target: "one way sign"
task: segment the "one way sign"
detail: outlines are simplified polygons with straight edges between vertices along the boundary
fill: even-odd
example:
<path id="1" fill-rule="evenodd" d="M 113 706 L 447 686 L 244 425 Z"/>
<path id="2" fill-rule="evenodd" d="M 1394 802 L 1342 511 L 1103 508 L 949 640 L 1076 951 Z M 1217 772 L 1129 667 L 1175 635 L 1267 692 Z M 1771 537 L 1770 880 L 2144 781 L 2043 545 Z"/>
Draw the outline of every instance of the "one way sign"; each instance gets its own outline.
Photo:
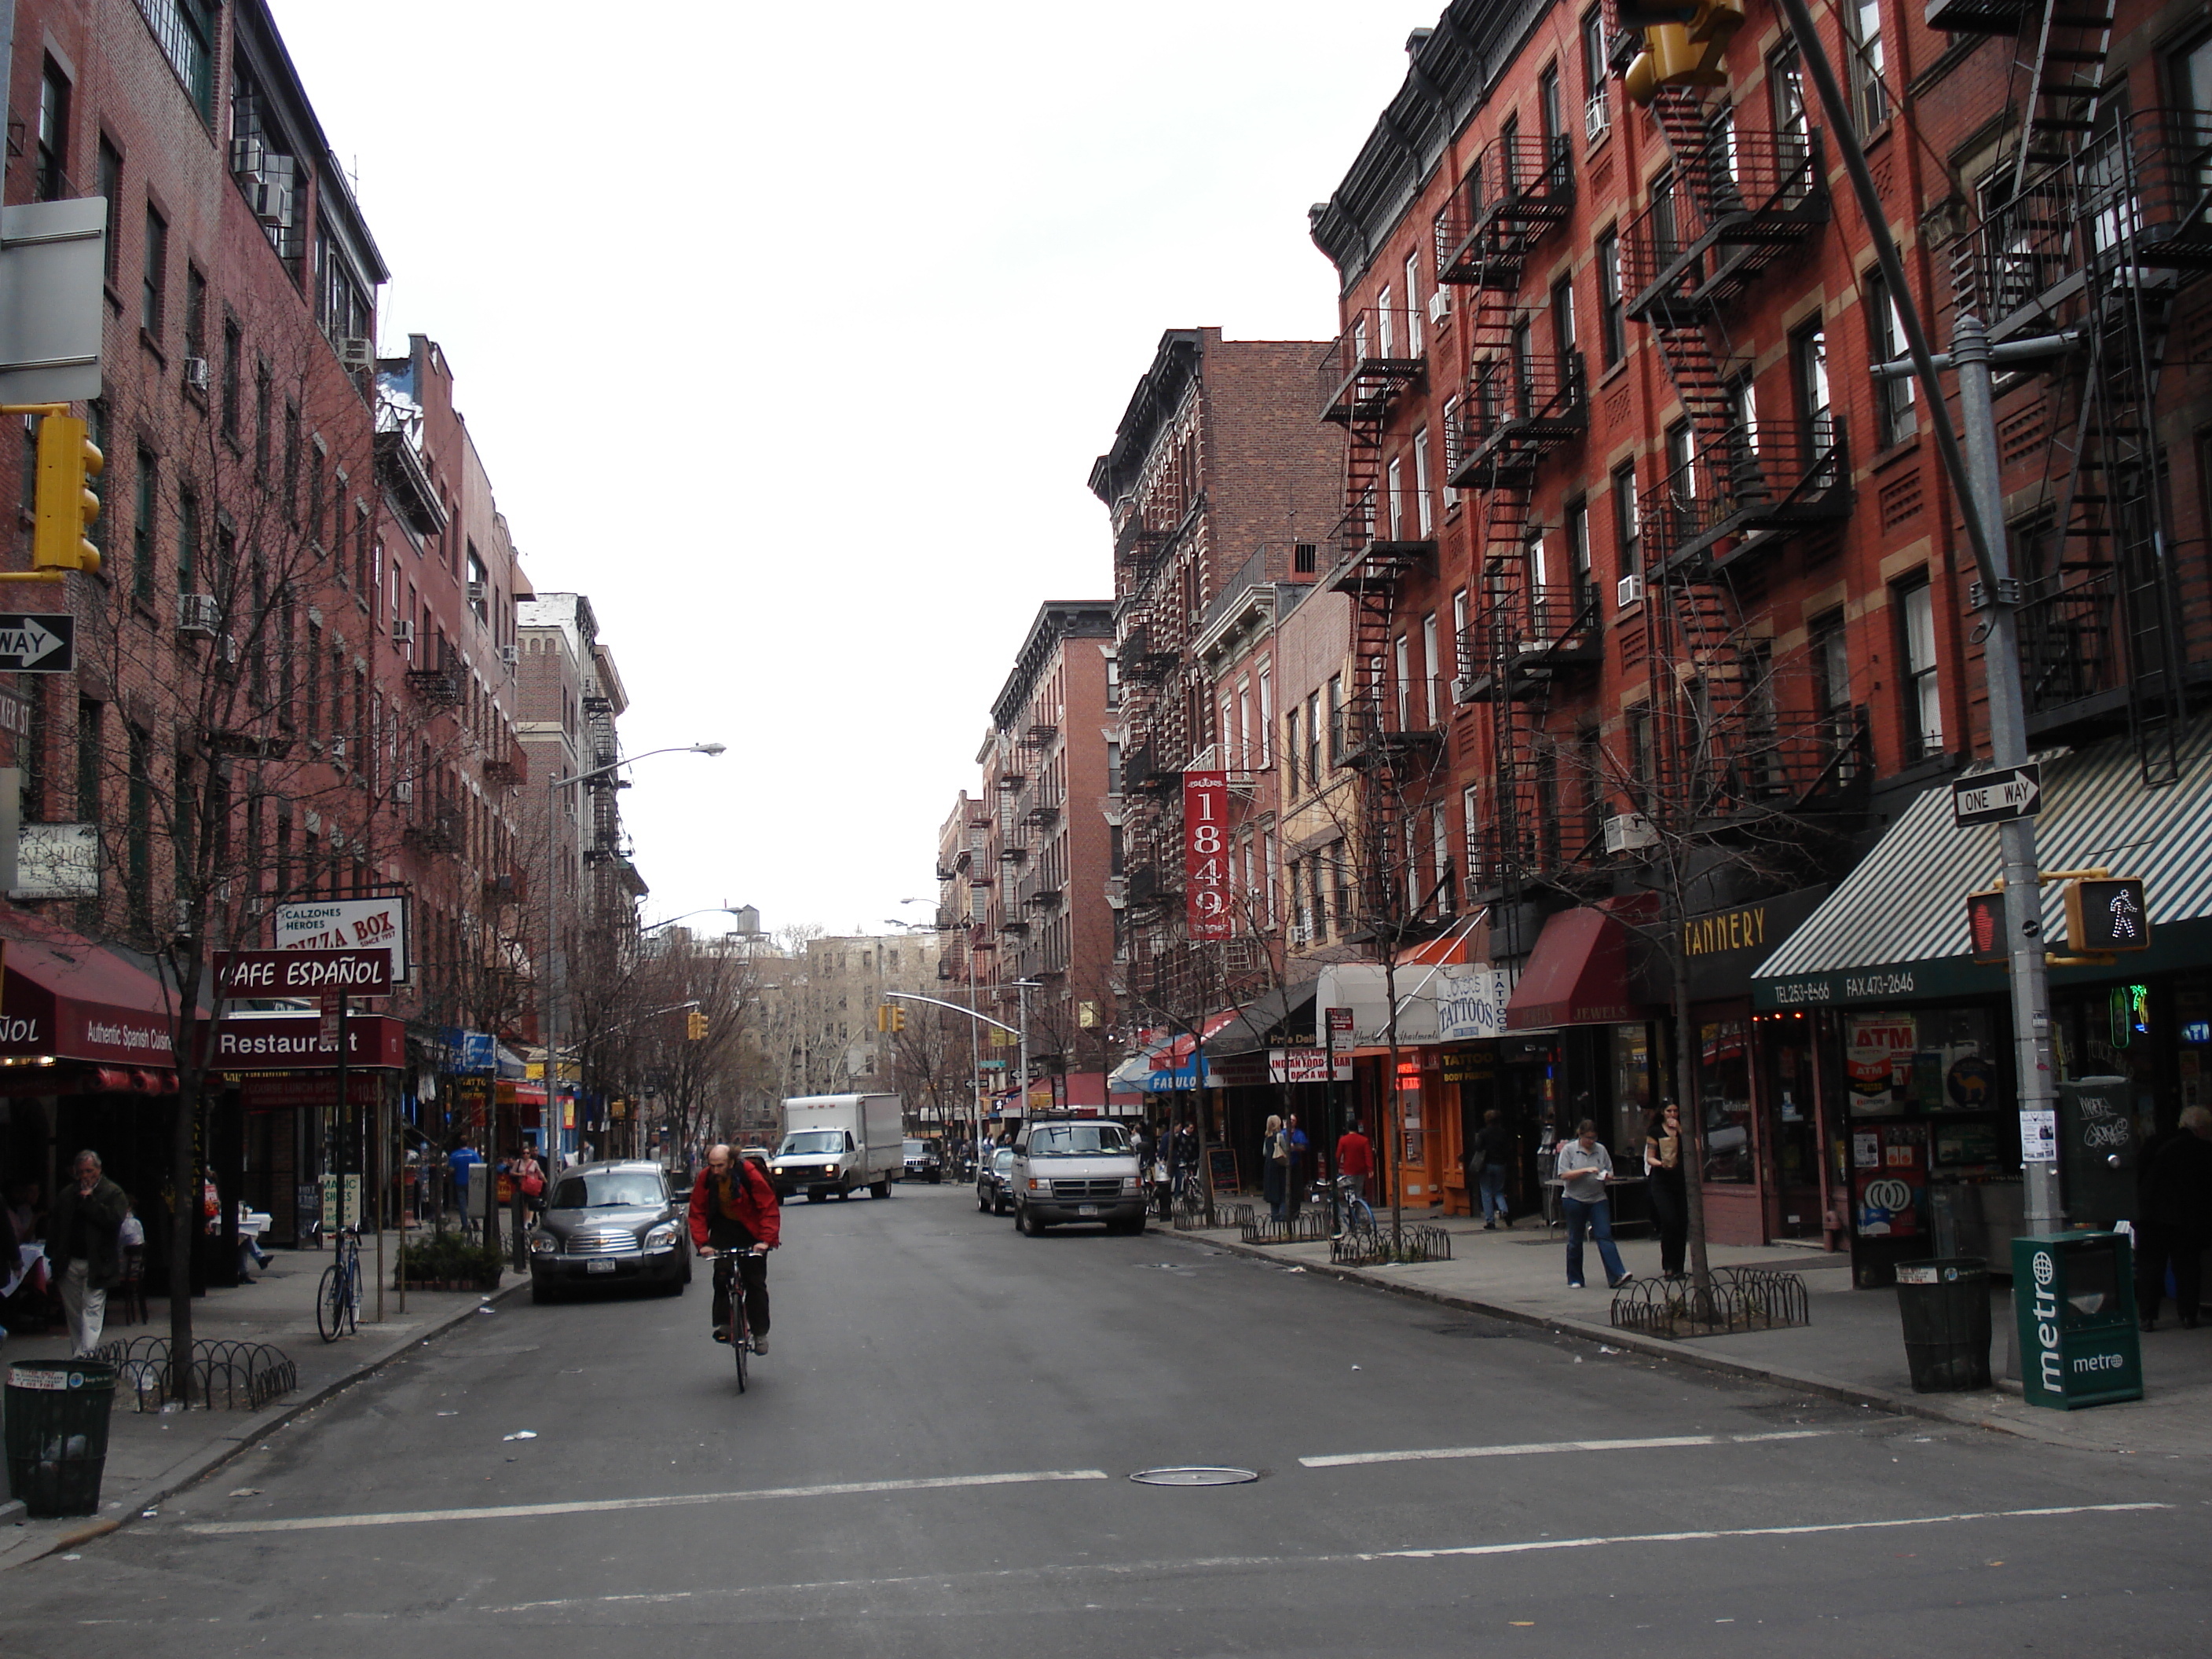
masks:
<path id="1" fill-rule="evenodd" d="M 0 613 L 0 672 L 54 673 L 70 672 L 74 667 L 74 617 L 68 614 Z"/>
<path id="2" fill-rule="evenodd" d="M 2032 763 L 1996 770 L 1952 783 L 1954 819 L 1959 827 L 2002 822 L 2034 815 L 2040 808 L 2039 765 Z"/>

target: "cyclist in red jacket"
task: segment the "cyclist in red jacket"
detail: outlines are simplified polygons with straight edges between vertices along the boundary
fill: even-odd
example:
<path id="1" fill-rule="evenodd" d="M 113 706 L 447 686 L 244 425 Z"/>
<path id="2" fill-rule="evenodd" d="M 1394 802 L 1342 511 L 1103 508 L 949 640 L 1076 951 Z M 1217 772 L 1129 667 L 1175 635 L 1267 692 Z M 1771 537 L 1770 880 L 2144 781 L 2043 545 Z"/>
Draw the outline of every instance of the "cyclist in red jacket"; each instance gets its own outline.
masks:
<path id="1" fill-rule="evenodd" d="M 702 1256 L 724 1249 L 769 1250 L 780 1243 L 781 1203 L 765 1175 L 724 1143 L 709 1148 L 705 1166 L 696 1181 L 690 1201 L 689 1223 L 694 1246 Z M 749 1253 L 738 1258 L 736 1263 L 745 1300 L 744 1306 L 757 1353 L 766 1354 L 769 1314 L 765 1255 Z M 728 1341 L 731 1315 L 726 1293 L 717 1293 L 712 1310 L 715 1340 Z"/>

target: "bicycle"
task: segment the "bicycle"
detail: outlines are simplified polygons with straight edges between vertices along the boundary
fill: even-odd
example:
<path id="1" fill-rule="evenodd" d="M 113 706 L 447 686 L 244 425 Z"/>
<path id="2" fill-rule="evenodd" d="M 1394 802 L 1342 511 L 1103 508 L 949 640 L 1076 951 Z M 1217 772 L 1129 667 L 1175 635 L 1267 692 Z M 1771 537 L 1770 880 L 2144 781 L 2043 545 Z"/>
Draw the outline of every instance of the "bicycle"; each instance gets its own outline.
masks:
<path id="1" fill-rule="evenodd" d="M 746 1392 L 748 1379 L 748 1356 L 752 1348 L 753 1340 L 747 1316 L 744 1288 L 737 1270 L 738 1259 L 749 1255 L 765 1255 L 766 1252 L 756 1247 L 716 1250 L 713 1281 L 714 1297 L 719 1300 L 726 1300 L 730 1310 L 729 1344 L 734 1357 L 738 1393 Z"/>
<path id="2" fill-rule="evenodd" d="M 338 1335 L 356 1333 L 362 1293 L 359 1261 L 359 1236 L 357 1229 L 349 1225 L 338 1232 L 335 1243 L 336 1258 L 322 1276 L 317 1296 L 317 1322 L 319 1334 L 325 1344 L 337 1340 Z"/>
<path id="3" fill-rule="evenodd" d="M 1335 1179 L 1336 1200 L 1340 1223 L 1339 1237 L 1356 1231 L 1376 1231 L 1376 1222 L 1373 1210 L 1367 1201 L 1354 1190 L 1352 1177 L 1340 1175 Z"/>

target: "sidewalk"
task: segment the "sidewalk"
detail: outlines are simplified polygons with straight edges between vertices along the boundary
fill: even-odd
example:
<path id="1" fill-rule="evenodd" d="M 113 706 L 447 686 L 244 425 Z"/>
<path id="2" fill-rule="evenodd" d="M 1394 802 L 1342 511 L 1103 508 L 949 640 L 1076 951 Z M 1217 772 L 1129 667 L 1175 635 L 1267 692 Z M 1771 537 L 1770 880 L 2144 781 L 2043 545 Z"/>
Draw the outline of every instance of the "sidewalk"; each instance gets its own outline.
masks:
<path id="1" fill-rule="evenodd" d="M 1407 1224 L 1443 1227 L 1452 1235 L 1453 1261 L 1351 1270 L 1331 1266 L 1327 1243 L 1246 1247 L 1233 1231 L 1179 1234 L 1212 1246 L 1642 1352 L 1878 1407 L 2014 1433 L 2052 1443 L 2118 1454 L 2212 1457 L 2212 1323 L 2187 1332 L 2168 1319 L 2142 1338 L 2146 1399 L 2069 1413 L 2028 1407 L 2016 1390 L 1920 1395 L 1911 1389 L 1895 1292 L 1854 1289 L 1846 1256 L 1792 1246 L 1709 1247 L 1711 1265 L 1781 1268 L 1798 1273 L 1807 1287 L 1811 1323 L 1801 1328 L 1672 1341 L 1613 1330 L 1594 1249 L 1589 1258 L 1593 1289 L 1577 1291 L 1565 1284 L 1564 1235 L 1525 1217 L 1512 1230 L 1486 1232 L 1472 1218 L 1407 1210 Z M 1622 1239 L 1619 1243 L 1628 1270 L 1643 1279 L 1659 1273 L 1656 1241 Z M 2010 1313 L 2008 1295 L 2001 1285 L 1993 1297 L 1992 1370 L 2004 1367 Z"/>
<path id="2" fill-rule="evenodd" d="M 298 1387 L 262 1411 L 199 1410 L 139 1413 L 131 1390 L 118 1388 L 111 1424 L 98 1516 L 26 1522 L 11 1505 L 0 1526 L 0 1572 L 100 1534 L 163 1500 L 404 1350 L 461 1322 L 527 1284 L 527 1275 L 507 1272 L 498 1293 L 409 1291 L 404 1314 L 389 1281 L 399 1236 L 388 1231 L 383 1238 L 386 1278 L 384 1322 L 376 1323 L 375 1237 L 363 1238 L 362 1322 L 357 1334 L 325 1345 L 316 1330 L 315 1300 L 320 1277 L 332 1259 L 328 1250 L 276 1251 L 252 1285 L 210 1291 L 193 1304 L 194 1340 L 234 1340 L 267 1344 L 280 1349 L 297 1369 Z M 68 1358 L 66 1335 L 11 1336 L 0 1350 L 0 1376 L 9 1362 Z M 148 1322 L 118 1326 L 112 1299 L 104 1337 L 110 1341 L 168 1334 L 168 1299 L 149 1297 Z M 4 1477 L 0 1477 L 0 1505 L 6 1505 Z"/>

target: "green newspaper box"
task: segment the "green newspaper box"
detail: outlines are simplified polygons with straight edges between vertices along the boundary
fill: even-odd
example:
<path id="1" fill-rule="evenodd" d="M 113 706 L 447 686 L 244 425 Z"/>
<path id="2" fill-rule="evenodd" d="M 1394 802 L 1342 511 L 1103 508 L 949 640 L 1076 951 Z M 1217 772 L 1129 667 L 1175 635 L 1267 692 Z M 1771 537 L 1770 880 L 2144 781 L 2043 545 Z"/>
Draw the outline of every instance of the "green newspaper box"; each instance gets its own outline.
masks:
<path id="1" fill-rule="evenodd" d="M 2079 1231 L 2013 1239 L 2014 1292 L 2022 1386 L 2027 1403 L 2057 1409 L 2073 1409 L 2143 1397 L 2130 1238 L 2113 1232 Z"/>

